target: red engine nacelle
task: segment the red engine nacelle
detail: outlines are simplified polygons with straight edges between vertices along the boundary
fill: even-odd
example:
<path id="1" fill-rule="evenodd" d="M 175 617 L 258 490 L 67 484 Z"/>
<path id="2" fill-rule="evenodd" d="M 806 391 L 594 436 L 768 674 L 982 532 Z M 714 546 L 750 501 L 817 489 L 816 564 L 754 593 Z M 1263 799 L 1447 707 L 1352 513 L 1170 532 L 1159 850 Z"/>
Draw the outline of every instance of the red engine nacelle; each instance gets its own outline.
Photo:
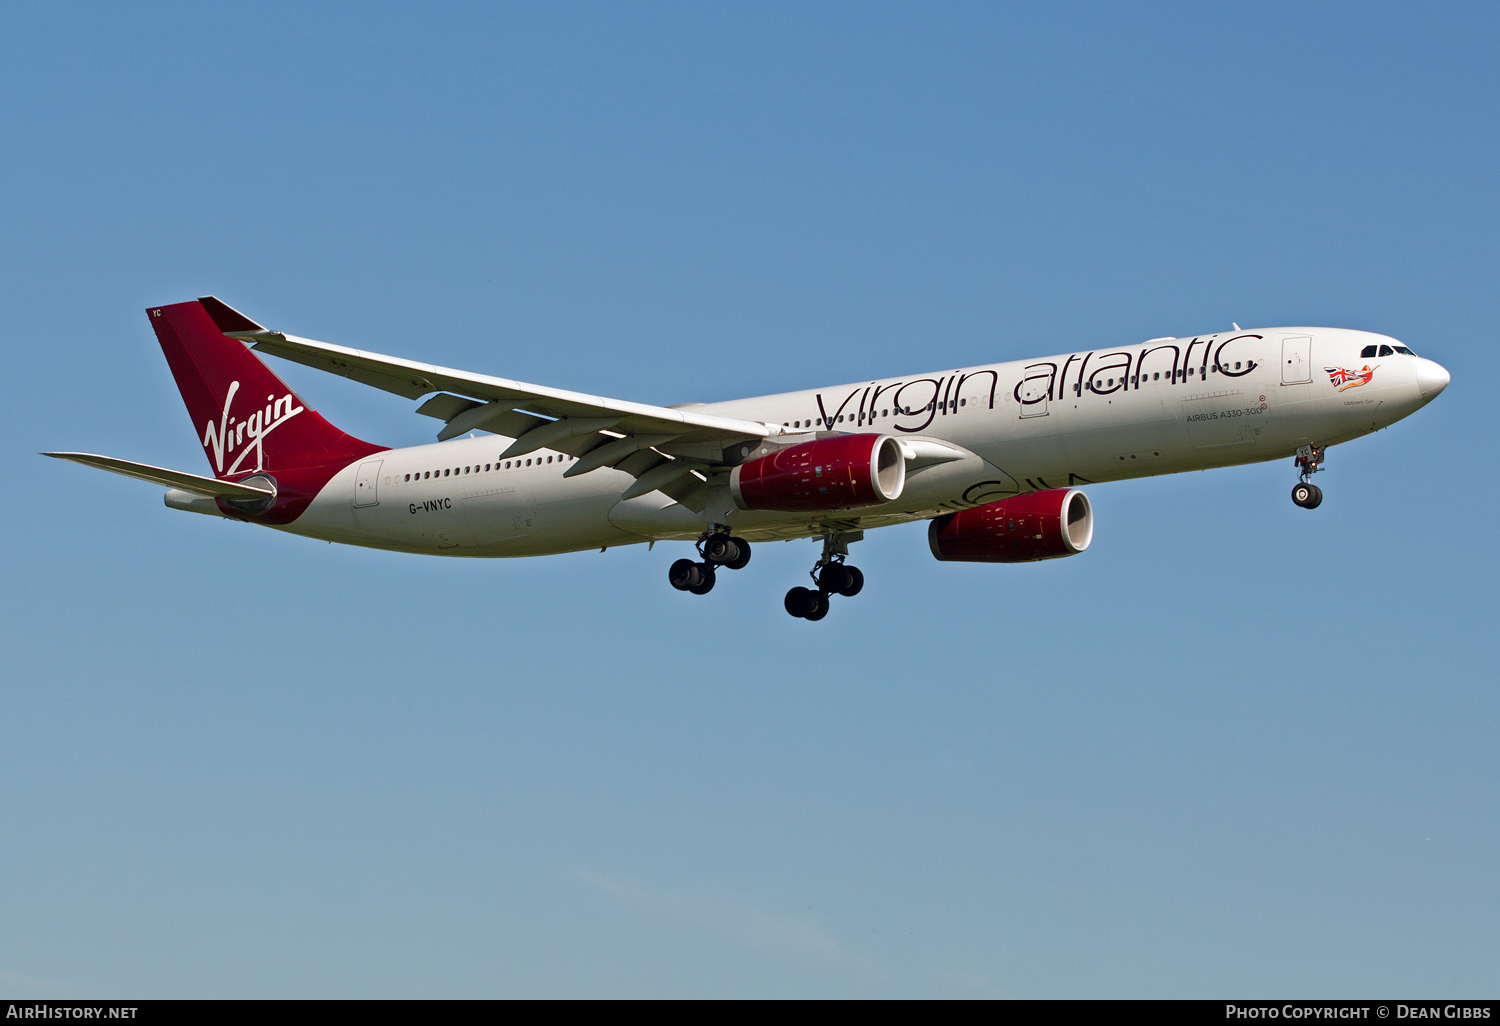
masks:
<path id="1" fill-rule="evenodd" d="M 941 561 L 1018 562 L 1064 557 L 1083 551 L 1091 542 L 1093 527 L 1092 507 L 1083 492 L 1076 489 L 1054 489 L 1026 494 L 936 518 L 929 525 L 929 543 L 934 556 Z"/>
<path id="2" fill-rule="evenodd" d="M 873 505 L 898 499 L 905 485 L 905 460 L 898 441 L 893 436 L 877 434 L 854 434 L 820 439 L 793 446 L 736 466 L 730 474 L 731 497 L 738 507 L 745 510 L 814 511 Z"/>

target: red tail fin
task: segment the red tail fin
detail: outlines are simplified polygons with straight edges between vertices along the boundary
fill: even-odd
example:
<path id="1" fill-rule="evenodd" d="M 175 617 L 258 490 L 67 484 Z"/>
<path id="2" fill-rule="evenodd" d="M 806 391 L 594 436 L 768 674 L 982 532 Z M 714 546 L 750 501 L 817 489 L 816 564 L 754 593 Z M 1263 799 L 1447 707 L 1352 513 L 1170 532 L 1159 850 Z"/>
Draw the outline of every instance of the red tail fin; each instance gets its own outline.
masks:
<path id="1" fill-rule="evenodd" d="M 257 471 L 277 474 L 318 464 L 329 476 L 351 461 L 384 449 L 346 434 L 321 417 L 239 341 L 225 336 L 200 300 L 148 309 L 148 315 L 194 424 L 195 431 L 217 478 L 232 479 Z M 253 331 L 258 326 L 241 317 Z"/>

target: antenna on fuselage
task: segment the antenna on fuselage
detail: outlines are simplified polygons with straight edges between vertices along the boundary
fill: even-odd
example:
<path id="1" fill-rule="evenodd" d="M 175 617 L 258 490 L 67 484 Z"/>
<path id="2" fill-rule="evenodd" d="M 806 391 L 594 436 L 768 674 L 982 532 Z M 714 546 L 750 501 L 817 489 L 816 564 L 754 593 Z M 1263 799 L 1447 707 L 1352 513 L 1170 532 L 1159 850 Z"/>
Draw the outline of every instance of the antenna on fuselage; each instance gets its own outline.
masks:
<path id="1" fill-rule="evenodd" d="M 1232 321 L 1232 326 L 1233 330 L 1238 331 L 1242 330 L 1238 324 Z"/>

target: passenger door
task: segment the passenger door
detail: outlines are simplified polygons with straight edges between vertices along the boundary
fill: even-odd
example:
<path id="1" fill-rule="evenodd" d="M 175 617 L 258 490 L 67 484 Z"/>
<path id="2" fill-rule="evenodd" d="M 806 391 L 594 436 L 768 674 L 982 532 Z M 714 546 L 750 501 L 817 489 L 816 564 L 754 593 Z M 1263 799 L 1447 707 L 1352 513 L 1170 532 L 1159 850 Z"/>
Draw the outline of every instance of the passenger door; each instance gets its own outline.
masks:
<path id="1" fill-rule="evenodd" d="M 1310 352 L 1312 340 L 1310 336 L 1289 336 L 1283 338 L 1282 367 L 1281 384 L 1299 384 L 1311 382 L 1312 365 Z"/>
<path id="2" fill-rule="evenodd" d="M 1056 369 L 1055 364 L 1047 363 L 1027 366 L 1021 388 L 1020 418 L 1025 418 L 1045 416 L 1048 414 L 1048 399 Z"/>
<path id="3" fill-rule="evenodd" d="M 378 495 L 379 473 L 384 460 L 374 460 L 360 464 L 357 475 L 354 506 L 359 507 L 365 507 L 378 505 Z"/>

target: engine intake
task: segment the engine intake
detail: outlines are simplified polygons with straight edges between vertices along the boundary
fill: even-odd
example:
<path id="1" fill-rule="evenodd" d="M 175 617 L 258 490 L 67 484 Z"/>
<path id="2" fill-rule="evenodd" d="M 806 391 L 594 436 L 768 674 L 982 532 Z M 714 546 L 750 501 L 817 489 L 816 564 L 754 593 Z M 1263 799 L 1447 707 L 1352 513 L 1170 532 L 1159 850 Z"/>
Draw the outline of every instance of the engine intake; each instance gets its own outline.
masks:
<path id="1" fill-rule="evenodd" d="M 1085 494 L 1077 489 L 1052 489 L 1022 495 L 936 518 L 929 525 L 929 545 L 937 560 L 1014 563 L 1071 556 L 1086 549 L 1092 540 L 1093 520 L 1091 506 Z"/>
<path id="2" fill-rule="evenodd" d="M 893 436 L 880 434 L 852 434 L 820 439 L 787 448 L 736 466 L 729 477 L 732 500 L 743 510 L 810 511 L 853 508 L 893 501 L 901 495 L 905 481 L 905 461 L 899 442 Z"/>

